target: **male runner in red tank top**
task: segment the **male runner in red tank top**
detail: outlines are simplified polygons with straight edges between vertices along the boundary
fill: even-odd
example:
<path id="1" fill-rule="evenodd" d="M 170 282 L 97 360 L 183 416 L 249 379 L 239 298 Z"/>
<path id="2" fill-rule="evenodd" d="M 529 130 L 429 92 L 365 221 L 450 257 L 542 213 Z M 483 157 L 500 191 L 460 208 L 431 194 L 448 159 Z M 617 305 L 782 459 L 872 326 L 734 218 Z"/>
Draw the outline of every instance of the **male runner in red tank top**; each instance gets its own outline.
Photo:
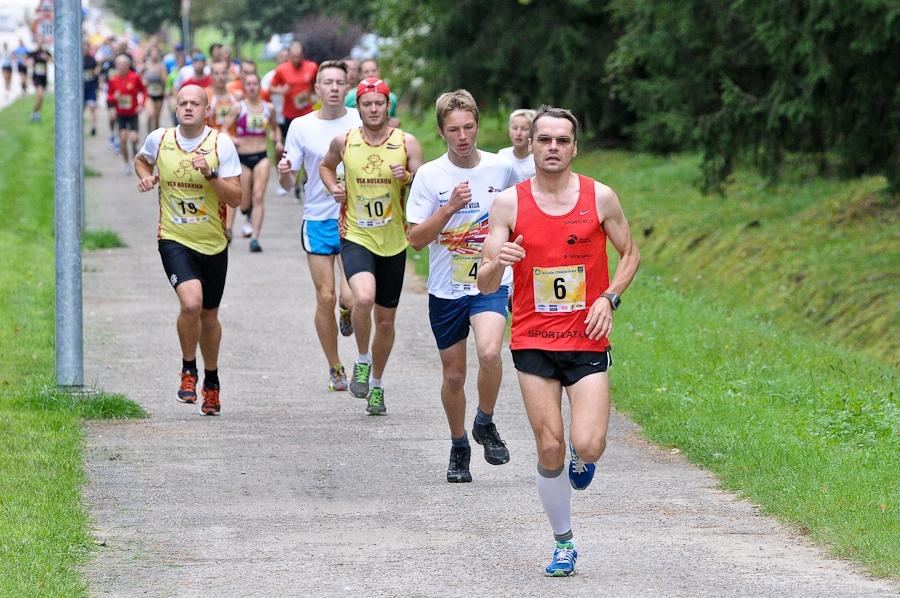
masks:
<path id="1" fill-rule="evenodd" d="M 620 297 L 634 278 L 641 259 L 618 199 L 611 187 L 571 172 L 571 163 L 577 152 L 577 119 L 567 110 L 543 106 L 538 110 L 530 130 L 530 144 L 535 160 L 536 176 L 502 192 L 493 202 L 489 217 L 490 230 L 483 246 L 483 260 L 477 274 L 478 289 L 484 294 L 497 290 L 505 267 L 512 265 L 514 275 L 512 337 L 510 346 L 529 420 L 536 439 L 538 458 L 536 482 L 539 496 L 557 540 L 552 559 L 545 571 L 550 576 L 567 576 L 574 572 L 576 557 L 571 526 L 571 488 L 584 489 L 590 484 L 596 463 L 605 448 L 610 406 L 607 369 L 612 364 L 607 337 L 612 329 L 612 311 L 619 307 Z M 568 477 L 563 473 L 566 449 L 561 407 L 562 387 L 566 388 L 571 407 Z M 606 251 L 607 237 L 621 257 L 611 284 L 609 280 Z"/>

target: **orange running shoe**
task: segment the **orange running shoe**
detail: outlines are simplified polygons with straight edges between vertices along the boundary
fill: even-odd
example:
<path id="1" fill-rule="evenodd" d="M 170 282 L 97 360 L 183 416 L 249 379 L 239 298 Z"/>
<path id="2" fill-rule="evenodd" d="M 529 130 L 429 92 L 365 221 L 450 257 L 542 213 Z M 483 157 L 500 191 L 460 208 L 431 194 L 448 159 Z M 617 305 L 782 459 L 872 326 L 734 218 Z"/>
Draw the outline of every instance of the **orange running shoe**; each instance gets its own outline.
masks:
<path id="1" fill-rule="evenodd" d="M 212 389 L 204 387 L 202 390 L 203 400 L 200 411 L 204 415 L 219 415 L 220 409 L 219 389 Z"/>
<path id="2" fill-rule="evenodd" d="M 197 401 L 196 387 L 198 376 L 187 371 L 181 371 L 181 384 L 177 394 L 177 400 L 180 402 L 193 404 Z"/>

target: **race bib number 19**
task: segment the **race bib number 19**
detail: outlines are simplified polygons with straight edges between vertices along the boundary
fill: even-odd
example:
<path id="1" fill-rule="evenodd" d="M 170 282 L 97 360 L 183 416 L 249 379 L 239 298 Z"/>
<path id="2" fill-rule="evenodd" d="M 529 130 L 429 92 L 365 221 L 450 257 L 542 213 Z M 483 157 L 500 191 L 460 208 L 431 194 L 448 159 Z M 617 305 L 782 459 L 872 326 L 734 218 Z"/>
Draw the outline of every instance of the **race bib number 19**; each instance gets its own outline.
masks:
<path id="1" fill-rule="evenodd" d="M 173 213 L 172 217 L 172 221 L 177 224 L 195 224 L 209 221 L 209 217 L 206 211 L 205 198 L 201 197 L 184 198 L 172 198 L 171 205 Z"/>
<path id="2" fill-rule="evenodd" d="M 480 253 L 467 253 L 467 254 L 451 252 L 452 284 L 453 291 L 468 291 L 476 288 L 476 280 L 478 267 L 481 255 Z"/>
<path id="3" fill-rule="evenodd" d="M 535 311 L 541 313 L 554 313 L 569 312 L 586 309 L 586 292 L 585 269 L 584 265 L 572 265 L 549 268 L 533 268 L 533 280 Z"/>

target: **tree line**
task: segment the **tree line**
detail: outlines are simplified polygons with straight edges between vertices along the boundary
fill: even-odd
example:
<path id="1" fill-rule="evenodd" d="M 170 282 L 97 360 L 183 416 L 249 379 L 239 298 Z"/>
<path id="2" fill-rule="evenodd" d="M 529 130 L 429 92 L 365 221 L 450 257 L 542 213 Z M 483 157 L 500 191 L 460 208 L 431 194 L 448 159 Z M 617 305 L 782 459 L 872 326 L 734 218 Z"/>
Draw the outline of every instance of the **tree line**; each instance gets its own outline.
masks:
<path id="1" fill-rule="evenodd" d="M 698 151 L 702 157 L 702 187 L 709 191 L 721 191 L 738 162 L 753 164 L 771 179 L 776 179 L 788 156 L 799 155 L 810 159 L 822 172 L 846 175 L 884 174 L 895 196 L 900 190 L 900 8 L 898 0 L 565 0 L 379 0 L 271 0 L 262 4 L 233 0 L 205 3 L 201 17 L 235 35 L 261 39 L 273 32 L 300 28 L 303 19 L 327 10 L 386 38 L 383 69 L 411 100 L 425 106 L 442 91 L 464 86 L 489 107 L 514 108 L 545 103 L 571 108 L 585 125 L 582 141 L 655 152 Z M 155 31 L 164 20 L 177 21 L 179 0 L 107 0 L 107 5 L 145 31 Z M 126 16 L 126 8 L 141 15 Z"/>

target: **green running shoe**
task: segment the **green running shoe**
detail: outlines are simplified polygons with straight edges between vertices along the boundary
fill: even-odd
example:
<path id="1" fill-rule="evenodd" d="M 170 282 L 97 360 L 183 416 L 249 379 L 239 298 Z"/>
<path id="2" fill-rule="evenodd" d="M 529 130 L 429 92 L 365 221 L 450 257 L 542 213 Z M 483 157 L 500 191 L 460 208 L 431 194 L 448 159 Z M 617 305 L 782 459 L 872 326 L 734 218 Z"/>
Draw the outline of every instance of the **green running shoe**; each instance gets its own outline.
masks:
<path id="1" fill-rule="evenodd" d="M 369 380 L 371 368 L 371 363 L 366 363 L 354 362 L 353 375 L 349 387 L 351 394 L 358 398 L 366 398 L 369 393 Z"/>
<path id="2" fill-rule="evenodd" d="M 370 391 L 366 410 L 369 415 L 386 415 L 386 408 L 384 404 L 384 389 L 381 387 L 373 387 Z"/>

